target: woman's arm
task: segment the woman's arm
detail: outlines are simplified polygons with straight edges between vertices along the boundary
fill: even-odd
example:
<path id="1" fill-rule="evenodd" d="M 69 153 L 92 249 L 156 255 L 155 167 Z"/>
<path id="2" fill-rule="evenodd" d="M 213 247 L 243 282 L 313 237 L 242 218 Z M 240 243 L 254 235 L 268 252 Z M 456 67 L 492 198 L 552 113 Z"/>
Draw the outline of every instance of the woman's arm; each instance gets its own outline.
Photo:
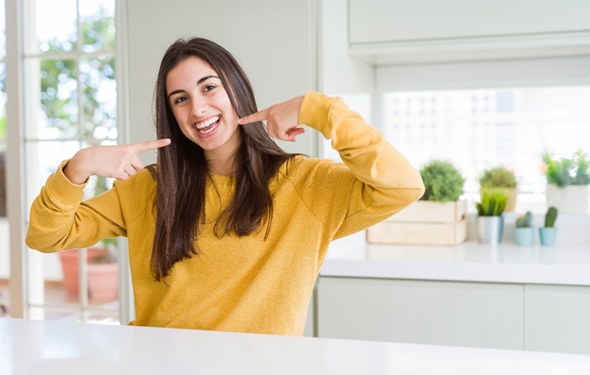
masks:
<path id="1" fill-rule="evenodd" d="M 361 116 L 350 110 L 340 98 L 332 98 L 317 92 L 309 92 L 303 97 L 298 97 L 275 105 L 240 120 L 241 124 L 266 120 L 270 136 L 284 140 L 292 141 L 304 131 L 300 124 L 305 124 L 318 131 L 327 139 L 331 140 L 332 147 L 338 151 L 345 165 L 327 162 L 319 164 L 307 172 L 306 181 L 299 186 L 300 192 L 310 208 L 321 220 L 333 230 L 335 238 L 356 232 L 385 219 L 418 199 L 425 191 L 420 175 L 403 156 L 386 140 L 381 132 L 364 121 Z"/>
<path id="2" fill-rule="evenodd" d="M 168 145 L 171 140 L 163 139 L 130 145 L 90 147 L 79 151 L 71 160 L 63 162 L 49 178 L 31 207 L 29 224 L 26 236 L 26 242 L 29 247 L 46 252 L 90 246 L 107 237 L 124 236 L 126 232 L 123 214 L 120 207 L 119 196 L 116 188 L 82 203 L 84 185 L 90 176 L 95 175 L 126 180 L 137 173 L 143 166 L 137 155 L 141 152 Z"/>

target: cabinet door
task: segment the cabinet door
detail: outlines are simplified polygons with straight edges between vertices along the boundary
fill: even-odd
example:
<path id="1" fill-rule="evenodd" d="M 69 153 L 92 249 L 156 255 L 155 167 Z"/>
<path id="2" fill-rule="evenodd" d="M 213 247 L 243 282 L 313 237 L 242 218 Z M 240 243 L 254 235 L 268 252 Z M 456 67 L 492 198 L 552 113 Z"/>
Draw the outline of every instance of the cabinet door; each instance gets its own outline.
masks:
<path id="1" fill-rule="evenodd" d="M 317 315 L 318 319 L 318 337 L 324 337 L 375 340 L 427 344 L 519 349 L 523 348 L 523 285 L 479 283 L 395 280 L 321 277 L 318 283 Z"/>
<path id="2" fill-rule="evenodd" d="M 590 287 L 584 286 L 527 285 L 525 286 L 525 350 L 550 351 L 590 354 Z"/>
<path id="3" fill-rule="evenodd" d="M 576 32 L 590 29 L 590 3 L 585 0 L 499 0 L 489 1 L 455 0 L 451 1 L 429 0 L 397 1 L 389 0 L 349 0 L 350 44 L 394 42 L 443 42 L 456 39 L 482 38 L 500 36 L 527 36 L 547 33 Z"/>

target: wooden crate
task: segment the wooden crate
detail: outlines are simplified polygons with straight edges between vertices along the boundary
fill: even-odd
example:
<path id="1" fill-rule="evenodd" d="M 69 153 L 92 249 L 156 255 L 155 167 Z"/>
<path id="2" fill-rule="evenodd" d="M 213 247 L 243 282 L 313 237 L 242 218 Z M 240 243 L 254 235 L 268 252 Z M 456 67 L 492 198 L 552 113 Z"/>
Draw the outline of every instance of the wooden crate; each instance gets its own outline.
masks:
<path id="1" fill-rule="evenodd" d="M 422 245 L 436 245 L 449 246 L 459 244 L 465 241 L 467 233 L 466 216 L 466 201 L 460 201 L 440 203 L 441 202 L 418 201 L 385 221 L 367 229 L 367 242 L 375 244 L 399 244 Z"/>

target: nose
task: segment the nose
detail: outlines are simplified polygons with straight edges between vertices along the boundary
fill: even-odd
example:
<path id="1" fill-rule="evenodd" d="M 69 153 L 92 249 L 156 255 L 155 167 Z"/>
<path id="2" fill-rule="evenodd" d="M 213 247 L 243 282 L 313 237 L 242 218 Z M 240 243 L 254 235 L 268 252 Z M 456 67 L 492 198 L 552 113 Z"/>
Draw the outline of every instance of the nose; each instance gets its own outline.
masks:
<path id="1" fill-rule="evenodd" d="M 194 98 L 192 107 L 193 115 L 197 117 L 203 117 L 207 114 L 208 106 L 206 102 L 203 98 Z"/>

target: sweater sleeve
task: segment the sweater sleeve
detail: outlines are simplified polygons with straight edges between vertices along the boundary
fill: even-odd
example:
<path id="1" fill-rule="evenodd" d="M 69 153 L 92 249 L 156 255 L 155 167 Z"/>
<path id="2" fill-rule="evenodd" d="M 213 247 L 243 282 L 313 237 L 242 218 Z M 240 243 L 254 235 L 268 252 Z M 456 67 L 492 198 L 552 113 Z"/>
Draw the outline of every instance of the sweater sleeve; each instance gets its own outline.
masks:
<path id="1" fill-rule="evenodd" d="M 326 163 L 309 174 L 314 180 L 312 185 L 314 194 L 325 196 L 322 200 L 317 199 L 312 205 L 322 211 L 323 219 L 332 230 L 335 239 L 366 228 L 389 217 L 420 198 L 425 190 L 419 172 L 411 166 L 404 156 L 385 140 L 381 132 L 364 121 L 360 115 L 350 110 L 340 98 L 331 98 L 316 92 L 308 92 L 304 98 L 299 114 L 299 123 L 308 125 L 321 133 L 326 139 L 331 140 L 331 145 L 339 154 L 345 165 L 334 163 Z"/>
<path id="2" fill-rule="evenodd" d="M 71 183 L 63 173 L 63 168 L 68 161 L 64 161 L 59 167 L 47 180 L 40 193 L 31 206 L 29 224 L 26 236 L 26 243 L 30 248 L 46 252 L 77 248 L 90 246 L 105 238 L 126 235 L 125 222 L 120 208 L 118 194 L 116 187 L 98 196 L 83 202 L 83 191 L 85 184 L 79 185 Z"/>

